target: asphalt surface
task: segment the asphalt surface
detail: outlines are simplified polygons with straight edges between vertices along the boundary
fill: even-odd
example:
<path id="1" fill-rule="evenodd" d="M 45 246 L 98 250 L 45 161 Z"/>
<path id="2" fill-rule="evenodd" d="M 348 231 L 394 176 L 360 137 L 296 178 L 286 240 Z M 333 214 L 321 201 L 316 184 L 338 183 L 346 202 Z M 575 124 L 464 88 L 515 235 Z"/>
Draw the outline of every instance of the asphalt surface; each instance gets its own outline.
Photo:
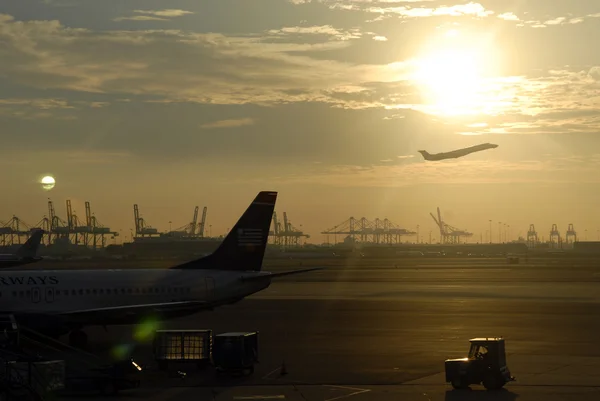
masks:
<path id="1" fill-rule="evenodd" d="M 251 377 L 219 382 L 210 371 L 199 371 L 193 366 L 181 366 L 188 376 L 183 380 L 153 371 L 151 345 L 134 341 L 137 327 L 110 327 L 107 334 L 103 329 L 89 329 L 90 340 L 100 348 L 104 345 L 117 349 L 130 349 L 139 362 L 149 367 L 149 378 L 141 389 L 123 397 L 156 400 L 239 400 L 243 399 L 334 400 L 340 399 L 365 400 L 516 400 L 600 400 L 600 290 L 600 268 L 590 263 L 579 265 L 545 260 L 538 263 L 508 265 L 502 260 L 466 260 L 440 261 L 423 260 L 400 263 L 388 262 L 375 265 L 341 263 L 327 270 L 283 278 L 264 291 L 233 305 L 164 323 L 161 327 L 174 329 L 209 328 L 217 332 L 258 330 L 260 334 L 260 363 Z M 508 365 L 518 382 L 507 384 L 507 390 L 491 394 L 476 386 L 469 392 L 450 391 L 442 373 L 445 359 L 466 356 L 469 337 L 502 336 L 507 339 Z M 280 375 L 283 363 L 288 374 Z M 319 264 L 302 262 L 302 267 Z"/>

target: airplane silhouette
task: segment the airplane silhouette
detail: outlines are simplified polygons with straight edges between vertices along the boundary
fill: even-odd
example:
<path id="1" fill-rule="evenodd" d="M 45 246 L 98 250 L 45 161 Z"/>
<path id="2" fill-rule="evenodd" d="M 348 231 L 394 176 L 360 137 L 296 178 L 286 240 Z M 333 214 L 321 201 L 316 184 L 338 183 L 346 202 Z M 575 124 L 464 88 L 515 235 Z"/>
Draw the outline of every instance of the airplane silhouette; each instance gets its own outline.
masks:
<path id="1" fill-rule="evenodd" d="M 467 155 L 472 153 L 494 148 L 498 148 L 498 145 L 489 143 L 477 145 L 474 146 L 452 151 L 433 154 L 428 153 L 426 150 L 420 150 L 417 152 L 421 153 L 425 160 L 430 161 L 438 161 L 448 159 L 463 157 Z"/>

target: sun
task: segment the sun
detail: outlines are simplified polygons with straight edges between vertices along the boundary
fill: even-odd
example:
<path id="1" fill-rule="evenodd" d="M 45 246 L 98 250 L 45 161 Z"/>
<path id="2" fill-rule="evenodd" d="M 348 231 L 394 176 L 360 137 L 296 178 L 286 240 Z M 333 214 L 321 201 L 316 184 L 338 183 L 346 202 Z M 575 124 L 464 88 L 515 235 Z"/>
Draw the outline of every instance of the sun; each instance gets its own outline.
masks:
<path id="1" fill-rule="evenodd" d="M 478 94 L 483 84 L 482 73 L 483 64 L 480 54 L 473 50 L 453 48 L 437 51 L 415 60 L 415 70 L 412 78 L 419 87 L 424 99 L 424 103 L 432 107 L 436 114 L 469 114 L 468 110 L 471 106 L 475 106 L 478 99 Z"/>
<path id="2" fill-rule="evenodd" d="M 56 183 L 54 177 L 50 176 L 44 176 L 40 181 L 44 190 L 50 190 L 54 187 Z"/>

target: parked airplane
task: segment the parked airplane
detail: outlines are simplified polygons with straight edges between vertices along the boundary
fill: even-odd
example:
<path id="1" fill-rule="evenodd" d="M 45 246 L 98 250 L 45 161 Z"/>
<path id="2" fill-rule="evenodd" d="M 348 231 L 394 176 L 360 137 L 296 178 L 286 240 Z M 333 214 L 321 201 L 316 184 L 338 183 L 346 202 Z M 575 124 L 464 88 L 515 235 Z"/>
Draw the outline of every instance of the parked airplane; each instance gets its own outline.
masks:
<path id="1" fill-rule="evenodd" d="M 218 248 L 210 255 L 168 269 L 164 269 L 21 271 L 0 271 L 0 313 L 13 314 L 17 321 L 23 326 L 54 337 L 69 333 L 69 342 L 73 345 L 84 346 L 88 338 L 81 328 L 94 325 L 101 326 L 124 324 L 135 324 L 145 317 L 161 320 L 193 314 L 202 310 L 209 310 L 222 305 L 235 303 L 252 294 L 268 288 L 273 278 L 320 269 L 316 268 L 274 273 L 260 271 L 267 243 L 277 192 L 260 192 Z"/>
<path id="2" fill-rule="evenodd" d="M 37 250 L 40 244 L 44 231 L 40 229 L 35 231 L 21 247 L 17 250 L 15 254 L 0 254 L 0 268 L 7 268 L 36 262 L 44 258 L 36 256 Z"/>
<path id="3" fill-rule="evenodd" d="M 431 154 L 424 150 L 417 151 L 422 154 L 425 160 L 430 161 L 436 161 L 454 158 L 462 157 L 472 153 L 498 147 L 498 145 L 489 143 L 477 145 L 470 147 L 443 153 Z"/>

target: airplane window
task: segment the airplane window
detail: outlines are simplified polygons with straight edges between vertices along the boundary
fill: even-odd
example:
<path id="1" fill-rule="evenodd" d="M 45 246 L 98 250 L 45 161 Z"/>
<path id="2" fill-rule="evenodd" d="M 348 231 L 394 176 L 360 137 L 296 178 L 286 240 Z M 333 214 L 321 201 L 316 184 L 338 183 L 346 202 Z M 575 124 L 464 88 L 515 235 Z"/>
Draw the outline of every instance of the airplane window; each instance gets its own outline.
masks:
<path id="1" fill-rule="evenodd" d="M 104 294 L 104 290 L 102 289 L 100 289 L 99 292 L 99 294 L 103 295 Z"/>
<path id="2" fill-rule="evenodd" d="M 122 295 L 123 293 L 124 295 L 126 291 L 123 287 L 121 290 Z"/>
<path id="3" fill-rule="evenodd" d="M 86 293 L 88 296 L 91 292 L 90 289 L 86 289 Z"/>
<path id="4" fill-rule="evenodd" d="M 22 297 L 24 296 L 24 291 L 21 290 L 19 293 L 19 296 Z"/>
<path id="5" fill-rule="evenodd" d="M 29 290 L 26 291 L 26 295 L 28 298 L 31 294 L 31 291 Z"/>
<path id="6" fill-rule="evenodd" d="M 129 287 L 127 291 L 130 295 L 132 293 L 132 289 L 130 288 Z"/>
<path id="7" fill-rule="evenodd" d="M 76 290 L 72 290 L 71 293 L 71 295 L 76 295 Z"/>
<path id="8" fill-rule="evenodd" d="M 135 288 L 135 293 L 138 294 L 140 293 L 140 289 L 139 288 Z"/>
<path id="9" fill-rule="evenodd" d="M 79 295 L 83 295 L 84 292 L 83 289 L 80 289 L 79 291 Z"/>
<path id="10" fill-rule="evenodd" d="M 15 291 L 12 292 L 13 297 L 17 297 L 17 292 Z"/>
<path id="11" fill-rule="evenodd" d="M 97 294 L 97 290 L 95 289 L 92 290 L 92 291 L 95 296 Z"/>

